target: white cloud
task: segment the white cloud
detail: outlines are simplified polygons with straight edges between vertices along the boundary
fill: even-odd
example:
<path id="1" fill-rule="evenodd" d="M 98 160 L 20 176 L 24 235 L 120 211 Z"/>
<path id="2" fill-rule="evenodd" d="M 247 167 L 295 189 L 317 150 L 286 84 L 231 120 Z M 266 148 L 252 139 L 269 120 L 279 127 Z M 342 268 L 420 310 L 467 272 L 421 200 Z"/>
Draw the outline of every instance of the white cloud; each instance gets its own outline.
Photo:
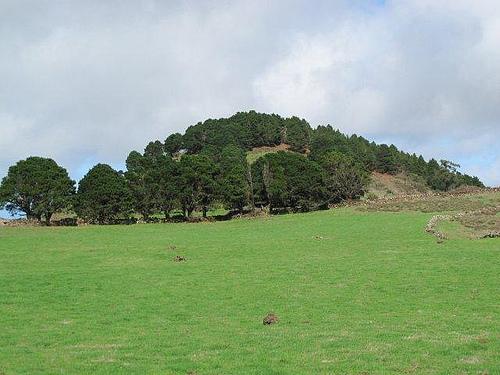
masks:
<path id="1" fill-rule="evenodd" d="M 495 145 L 500 137 L 500 13 L 493 2 L 439 1 L 406 1 L 390 3 L 382 10 L 374 14 L 358 13 L 327 29 L 297 37 L 286 52 L 253 82 L 256 95 L 265 110 L 304 116 L 314 123 L 331 123 L 350 133 L 359 133 L 422 153 L 428 157 L 432 156 L 466 160 L 482 153 L 499 157 Z M 480 176 L 493 184 L 500 184 L 494 174 L 484 173 Z"/>
<path id="2" fill-rule="evenodd" d="M 451 158 L 463 162 L 480 154 L 499 159 L 496 141 L 500 136 L 500 13 L 494 1 L 436 0 L 388 1 L 383 7 L 364 1 L 316 1 L 313 7 L 309 1 L 192 1 L 184 2 L 154 1 L 86 2 L 14 1 L 3 0 L 0 6 L 0 176 L 10 163 L 32 154 L 49 155 L 78 175 L 82 164 L 94 159 L 119 165 L 131 149 L 141 149 L 149 140 L 164 137 L 208 117 L 228 116 L 237 111 L 251 109 L 305 117 L 313 124 L 330 123 L 347 132 L 355 132 L 430 156 Z M 490 183 L 500 184 L 499 176 L 486 168 L 474 167 Z"/>

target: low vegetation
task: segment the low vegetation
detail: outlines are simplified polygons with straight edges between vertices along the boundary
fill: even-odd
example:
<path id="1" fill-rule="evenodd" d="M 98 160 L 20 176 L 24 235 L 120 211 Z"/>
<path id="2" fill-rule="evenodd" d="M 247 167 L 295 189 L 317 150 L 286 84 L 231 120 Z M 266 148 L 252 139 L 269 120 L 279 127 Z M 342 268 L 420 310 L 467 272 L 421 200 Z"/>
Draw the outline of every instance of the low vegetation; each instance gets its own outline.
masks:
<path id="1" fill-rule="evenodd" d="M 9 374 L 63 373 L 68 374 L 347 374 L 499 374 L 500 330 L 498 238 L 471 239 L 452 237 L 440 243 L 423 229 L 435 212 L 403 210 L 378 212 L 350 208 L 249 219 L 189 224 L 117 226 L 41 227 L 0 227 L 0 373 Z M 451 204 L 443 215 L 497 201 L 499 196 L 475 195 L 452 200 L 435 198 Z"/>
<path id="2" fill-rule="evenodd" d="M 403 196 L 398 196 L 391 198 L 363 202 L 356 207 L 360 210 L 379 211 L 389 211 L 393 212 L 404 211 L 416 211 L 428 213 L 438 212 L 453 213 L 478 210 L 484 208 L 500 205 L 500 191 L 493 189 L 491 191 L 487 190 L 478 191 L 477 193 L 465 194 L 455 194 L 451 193 L 441 194 L 440 193 L 418 194 Z"/>
<path id="3" fill-rule="evenodd" d="M 433 234 L 440 241 L 451 238 L 464 238 L 473 239 L 500 236 L 500 189 L 491 189 L 472 192 L 461 192 L 442 194 L 420 194 L 405 196 L 401 196 L 373 201 L 367 201 L 356 205 L 357 209 L 363 211 L 375 211 L 379 212 L 386 211 L 396 212 L 407 211 L 416 211 L 428 213 L 438 213 L 431 217 L 425 228 L 426 232 Z"/>

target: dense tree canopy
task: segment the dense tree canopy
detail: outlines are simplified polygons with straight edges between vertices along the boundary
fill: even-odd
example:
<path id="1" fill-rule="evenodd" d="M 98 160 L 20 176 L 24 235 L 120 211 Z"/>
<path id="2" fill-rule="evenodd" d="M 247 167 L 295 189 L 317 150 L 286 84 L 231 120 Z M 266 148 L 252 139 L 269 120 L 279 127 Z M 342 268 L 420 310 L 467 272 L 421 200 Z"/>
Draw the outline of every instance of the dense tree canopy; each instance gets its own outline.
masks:
<path id="1" fill-rule="evenodd" d="M 208 157 L 204 155 L 186 155 L 181 158 L 179 166 L 179 199 L 181 203 L 184 214 L 189 217 L 195 209 L 201 209 L 204 218 L 206 217 L 207 211 L 210 206 L 215 200 L 217 192 L 217 184 L 219 169 L 217 165 Z"/>
<path id="2" fill-rule="evenodd" d="M 164 147 L 165 151 L 168 155 L 173 156 L 183 148 L 183 136 L 179 133 L 175 133 L 167 137 L 164 143 Z"/>
<path id="3" fill-rule="evenodd" d="M 240 112 L 228 118 L 206 120 L 188 128 L 183 136 L 176 134 L 169 137 L 164 147 L 171 152 L 184 148 L 188 153 L 195 154 L 202 152 L 220 153 L 223 148 L 233 144 L 246 152 L 254 147 L 271 146 L 287 143 L 292 151 L 309 154 L 310 159 L 319 161 L 324 154 L 332 151 L 341 153 L 353 159 L 359 167 L 366 171 L 376 171 L 393 174 L 401 172 L 406 172 L 419 176 L 428 181 L 433 189 L 444 190 L 465 184 L 471 184 L 477 186 L 483 186 L 479 179 L 444 168 L 432 168 L 421 156 L 407 154 L 399 150 L 393 145 L 377 144 L 355 134 L 348 136 L 330 126 L 318 126 L 315 130 L 305 121 L 296 117 L 284 118 L 277 115 L 264 114 L 252 111 L 248 112 Z M 453 180 L 452 185 L 443 180 Z"/>
<path id="4" fill-rule="evenodd" d="M 225 204 L 227 208 L 237 210 L 241 212 L 244 208 L 251 200 L 249 167 L 246 161 L 246 156 L 244 151 L 233 145 L 223 148 L 220 158 L 220 169 L 221 173 L 219 183 L 220 195 L 221 199 Z"/>
<path id="5" fill-rule="evenodd" d="M 353 158 L 342 153 L 333 151 L 324 154 L 320 160 L 320 164 L 323 168 L 325 172 L 325 184 L 328 194 L 330 203 L 338 203 L 347 200 L 359 199 L 364 193 L 365 188 L 368 182 L 368 177 L 366 173 L 363 169 Z"/>
<path id="6" fill-rule="evenodd" d="M 22 160 L 9 168 L 7 176 L 3 178 L 0 187 L 0 207 L 4 207 L 13 214 L 20 212 L 24 213 L 28 219 L 44 220 L 46 224 L 50 224 L 50 219 L 54 213 L 62 211 L 71 207 L 72 199 L 75 189 L 74 184 L 76 183 L 70 179 L 66 170 L 58 165 L 54 160 L 40 157 L 30 157 L 25 160 Z"/>
<path id="7" fill-rule="evenodd" d="M 324 172 L 318 164 L 301 155 L 294 153 L 281 151 L 276 153 L 266 155 L 258 160 L 252 167 L 252 175 L 254 179 L 254 190 L 257 201 L 262 204 L 269 205 L 271 210 L 278 208 L 290 208 L 296 210 L 306 211 L 324 206 L 328 200 L 328 195 L 326 189 Z"/>
<path id="8" fill-rule="evenodd" d="M 126 163 L 127 170 L 125 173 L 125 177 L 128 183 L 129 188 L 132 195 L 133 202 L 133 206 L 136 212 L 140 213 L 146 222 L 152 214 L 155 213 L 159 206 L 159 186 L 161 185 L 159 180 L 155 180 L 155 170 L 149 158 L 136 151 L 132 151 L 127 158 Z"/>
<path id="9" fill-rule="evenodd" d="M 229 118 L 220 119 L 216 120 L 210 119 L 190 127 L 186 130 L 182 143 L 189 153 L 199 153 L 203 148 L 211 146 L 218 150 L 222 150 L 226 145 L 235 145 L 244 150 L 249 150 L 254 147 L 278 145 L 282 143 L 287 143 L 291 145 L 293 150 L 301 152 L 306 150 L 308 146 L 311 128 L 307 122 L 296 117 L 288 118 L 283 118 L 277 115 L 260 114 L 253 111 L 245 113 L 240 112 Z"/>
<path id="10" fill-rule="evenodd" d="M 133 201 L 127 182 L 122 174 L 116 171 L 108 165 L 104 164 L 97 164 L 85 175 L 79 183 L 77 195 L 74 207 L 77 214 L 82 218 L 90 222 L 102 224 L 110 224 L 116 222 L 116 220 L 127 218 L 132 211 Z"/>

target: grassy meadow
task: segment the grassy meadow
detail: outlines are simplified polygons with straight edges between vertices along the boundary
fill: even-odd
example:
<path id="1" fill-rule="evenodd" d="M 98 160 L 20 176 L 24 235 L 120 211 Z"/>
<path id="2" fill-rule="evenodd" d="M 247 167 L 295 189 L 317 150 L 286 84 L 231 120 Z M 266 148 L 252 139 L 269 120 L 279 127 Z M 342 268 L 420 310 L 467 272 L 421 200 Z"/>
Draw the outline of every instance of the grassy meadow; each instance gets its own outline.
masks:
<path id="1" fill-rule="evenodd" d="M 199 224 L 157 224 L 122 226 L 40 227 L 0 228 L 0 374 L 383 374 L 500 374 L 500 239 L 475 240 L 454 236 L 442 243 L 423 230 L 432 212 L 372 212 L 345 208 L 329 211 Z M 280 323 L 268 326 L 262 324 L 263 317 L 270 312 L 277 314 Z M 173 262 L 176 255 L 187 257 L 185 262 Z"/>

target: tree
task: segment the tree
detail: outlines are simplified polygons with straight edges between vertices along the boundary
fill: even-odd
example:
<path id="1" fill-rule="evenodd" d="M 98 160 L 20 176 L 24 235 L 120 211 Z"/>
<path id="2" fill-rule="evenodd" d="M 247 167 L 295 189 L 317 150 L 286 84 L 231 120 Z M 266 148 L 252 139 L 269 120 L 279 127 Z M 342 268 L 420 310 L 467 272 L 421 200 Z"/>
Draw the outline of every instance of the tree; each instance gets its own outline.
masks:
<path id="1" fill-rule="evenodd" d="M 221 197 L 228 209 L 235 209 L 241 212 L 249 201 L 250 197 L 250 191 L 248 177 L 248 166 L 244 151 L 235 146 L 227 146 L 222 151 L 220 161 L 221 176 L 219 185 Z"/>
<path id="2" fill-rule="evenodd" d="M 375 171 L 393 174 L 404 172 L 421 180 L 424 179 L 431 188 L 440 190 L 453 188 L 464 184 L 468 185 L 483 186 L 480 179 L 458 173 L 458 166 L 446 161 L 441 167 L 436 161 L 427 163 L 422 157 L 400 151 L 393 145 L 377 144 L 355 134 L 347 135 L 329 125 L 312 129 L 306 121 L 297 117 L 284 118 L 275 114 L 251 112 L 239 112 L 228 118 L 208 119 L 187 128 L 184 135 L 177 133 L 170 135 L 162 146 L 160 142 L 151 142 L 144 154 L 165 154 L 170 157 L 179 155 L 181 151 L 191 155 L 204 155 L 219 162 L 223 150 L 227 147 L 236 147 L 244 151 L 263 146 L 274 146 L 284 143 L 290 146 L 289 150 L 307 155 L 310 160 L 319 163 L 326 154 L 332 152 L 339 152 L 352 159 L 355 164 L 367 172 Z M 250 202 L 254 202 L 253 172 L 252 168 L 247 168 L 247 180 L 250 187 Z M 235 193 L 241 197 L 240 193 L 227 191 L 223 199 L 229 207 L 237 208 L 238 203 L 228 196 Z M 278 182 L 279 168 L 269 170 L 275 177 L 269 188 L 273 189 Z M 229 179 L 222 178 L 221 183 L 229 183 Z M 277 199 L 280 194 L 273 194 L 273 199 Z M 349 175 L 344 174 L 344 180 Z"/>
<path id="3" fill-rule="evenodd" d="M 111 224 L 120 218 L 127 218 L 132 211 L 133 206 L 132 197 L 123 174 L 116 171 L 108 165 L 104 164 L 97 164 L 83 177 L 79 184 L 75 205 L 75 210 L 79 216 L 90 222 L 102 224 Z"/>
<path id="4" fill-rule="evenodd" d="M 166 218 L 170 218 L 170 213 L 179 201 L 179 164 L 170 158 L 166 158 L 160 163 L 159 176 L 159 202 L 158 206 L 159 210 L 163 212 Z"/>
<path id="5" fill-rule="evenodd" d="M 165 152 L 163 143 L 158 140 L 149 143 L 145 148 L 144 152 L 144 156 L 147 157 L 157 159 L 165 155 Z"/>
<path id="6" fill-rule="evenodd" d="M 286 143 L 291 146 L 291 150 L 299 152 L 305 152 L 309 148 L 310 144 L 311 127 L 304 119 L 300 119 L 294 116 L 284 120 L 285 125 L 281 134 L 281 138 L 282 143 Z"/>
<path id="7" fill-rule="evenodd" d="M 151 172 L 147 158 L 136 151 L 132 151 L 127 158 L 126 163 L 127 170 L 124 175 L 129 187 L 132 196 L 134 209 L 141 214 L 144 220 L 148 221 L 150 217 L 154 212 L 158 205 L 158 189 L 150 183 L 150 179 L 149 176 Z"/>
<path id="8" fill-rule="evenodd" d="M 183 136 L 179 133 L 174 133 L 167 137 L 164 144 L 164 148 L 165 152 L 171 156 L 172 156 L 178 152 L 183 148 Z"/>
<path id="9" fill-rule="evenodd" d="M 255 194 L 258 200 L 262 204 L 268 204 L 271 210 L 278 208 L 289 208 L 295 210 L 306 211 L 323 206 L 327 201 L 327 194 L 325 188 L 324 172 L 318 164 L 297 153 L 280 151 L 280 152 L 267 154 L 256 161 L 252 166 L 252 175 L 254 179 L 254 184 Z"/>
<path id="10" fill-rule="evenodd" d="M 344 200 L 355 199 L 359 199 L 363 194 L 368 178 L 361 165 L 355 162 L 353 158 L 339 152 L 331 152 L 324 154 L 320 162 L 326 174 L 325 182 L 329 197 L 330 203 L 337 203 Z"/>
<path id="11" fill-rule="evenodd" d="M 203 217 L 206 217 L 208 208 L 212 204 L 216 197 L 217 187 L 218 167 L 210 158 L 204 155 L 184 155 L 179 162 L 179 196 L 185 216 L 189 217 L 196 208 L 202 208 Z"/>
<path id="12" fill-rule="evenodd" d="M 70 208 L 75 190 L 74 186 L 75 182 L 70 179 L 66 170 L 58 165 L 54 160 L 40 157 L 30 157 L 25 160 L 22 160 L 9 168 L 7 176 L 3 178 L 0 187 L 0 207 L 4 207 L 12 214 L 19 212 L 24 213 L 28 219 L 36 219 L 40 221 L 44 220 L 47 225 L 50 225 L 50 220 L 54 213 Z"/>
<path id="13" fill-rule="evenodd" d="M 394 174 L 398 172 L 398 168 L 393 150 L 385 144 L 381 144 L 378 148 L 376 156 L 377 157 L 376 162 L 376 170 L 381 173 L 385 173 Z"/>

